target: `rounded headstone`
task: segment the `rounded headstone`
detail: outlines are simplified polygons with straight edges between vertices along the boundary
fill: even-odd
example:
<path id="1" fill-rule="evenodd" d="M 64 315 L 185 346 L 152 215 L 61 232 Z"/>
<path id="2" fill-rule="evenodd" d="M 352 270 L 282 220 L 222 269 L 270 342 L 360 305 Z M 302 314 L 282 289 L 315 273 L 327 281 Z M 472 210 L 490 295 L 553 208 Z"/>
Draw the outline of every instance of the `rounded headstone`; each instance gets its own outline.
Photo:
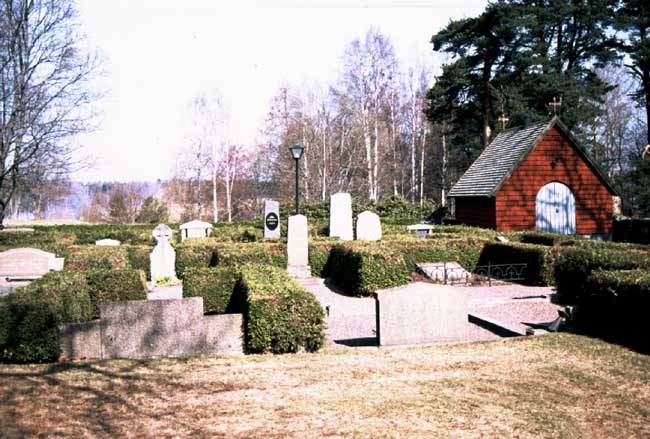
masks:
<path id="1" fill-rule="evenodd" d="M 373 241 L 380 240 L 382 237 L 381 221 L 378 215 L 369 211 L 365 211 L 360 213 L 357 219 L 356 234 L 356 239 L 359 240 Z"/>

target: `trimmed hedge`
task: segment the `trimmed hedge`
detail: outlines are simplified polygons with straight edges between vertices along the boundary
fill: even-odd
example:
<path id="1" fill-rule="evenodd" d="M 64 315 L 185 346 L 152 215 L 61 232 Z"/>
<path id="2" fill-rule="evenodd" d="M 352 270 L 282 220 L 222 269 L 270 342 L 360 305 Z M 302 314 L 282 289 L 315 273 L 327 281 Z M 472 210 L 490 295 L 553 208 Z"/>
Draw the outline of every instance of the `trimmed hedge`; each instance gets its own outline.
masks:
<path id="1" fill-rule="evenodd" d="M 185 276 L 183 284 L 183 297 L 202 297 L 203 301 L 204 313 L 212 313 L 219 314 L 241 312 L 237 305 L 232 301 L 233 292 L 237 283 L 239 276 L 238 270 L 232 267 L 218 267 L 214 268 L 200 268 L 190 269 L 185 272 Z"/>
<path id="2" fill-rule="evenodd" d="M 24 303 L 30 302 L 46 303 L 56 315 L 58 321 L 62 323 L 83 322 L 91 320 L 93 315 L 89 286 L 85 274 L 76 272 L 65 271 L 51 271 L 28 285 L 17 289 L 9 296 Z"/>
<path id="3" fill-rule="evenodd" d="M 142 270 L 145 272 L 147 280 L 151 280 L 150 263 L 150 255 L 153 250 L 153 247 L 147 246 L 127 246 L 127 251 L 128 257 L 129 267 L 133 269 Z"/>
<path id="4" fill-rule="evenodd" d="M 245 325 L 245 343 L 247 351 L 253 353 L 272 352 L 277 354 L 296 352 L 303 349 L 310 352 L 319 350 L 323 345 L 325 338 L 324 312 L 316 298 L 304 290 L 287 274 L 286 270 L 266 265 L 247 265 L 241 267 L 240 278 L 235 289 L 236 300 L 243 305 Z"/>
<path id="5" fill-rule="evenodd" d="M 91 225 L 85 224 L 78 224 L 74 225 L 34 226 L 35 231 L 53 234 L 65 234 L 74 236 L 74 244 L 90 244 L 94 245 L 97 240 L 106 239 L 114 239 L 118 240 L 123 244 L 146 245 L 153 245 L 155 241 L 152 236 L 153 226 L 148 224 L 95 224 Z"/>
<path id="6" fill-rule="evenodd" d="M 592 272 L 585 282 L 585 294 L 582 298 L 581 304 L 578 308 L 573 322 L 577 330 L 592 335 L 607 337 L 639 349 L 645 352 L 650 352 L 650 340 L 647 336 L 648 332 L 648 323 L 647 314 L 650 307 L 650 274 L 645 270 L 637 270 L 620 271 L 598 270 Z"/>
<path id="7" fill-rule="evenodd" d="M 0 300 L 0 359 L 6 362 L 33 363 L 54 362 L 60 357 L 61 353 L 59 325 L 57 314 L 51 303 L 43 301 L 32 301 L 30 295 L 18 295 L 14 294 L 5 299 Z"/>
<path id="8" fill-rule="evenodd" d="M 548 246 L 553 246 L 558 244 L 569 239 L 573 239 L 573 236 L 565 235 L 561 235 L 552 233 L 544 232 L 536 232 L 529 231 L 527 232 L 522 232 L 516 235 L 522 243 L 530 244 L 534 244 Z"/>
<path id="9" fill-rule="evenodd" d="M 380 289 L 407 284 L 409 280 L 410 271 L 403 257 L 397 252 L 384 252 L 377 248 L 373 249 L 369 248 L 361 250 L 342 245 L 334 245 L 331 250 L 326 264 L 323 270 L 326 277 L 330 277 L 332 281 L 347 294 L 355 296 L 368 296 Z"/>
<path id="10" fill-rule="evenodd" d="M 128 249 L 123 246 L 116 246 L 76 245 L 70 247 L 65 262 L 65 268 L 69 270 L 77 270 L 81 271 L 90 270 L 113 270 L 126 269 L 130 267 Z"/>
<path id="11" fill-rule="evenodd" d="M 519 264 L 523 263 L 527 264 L 525 270 L 523 271 L 524 279 L 520 282 L 526 285 L 539 286 L 545 286 L 553 284 L 554 280 L 553 273 L 554 264 L 557 257 L 557 252 L 554 248 L 543 245 L 516 243 L 486 243 L 479 258 L 477 265 L 481 266 L 503 264 Z"/>
<path id="12" fill-rule="evenodd" d="M 265 243 L 234 244 L 224 243 L 219 245 L 216 250 L 216 258 L 217 266 L 235 266 L 253 263 L 260 264 L 265 264 L 283 268 L 287 268 L 287 249 L 285 244 L 271 243 Z"/>
<path id="13" fill-rule="evenodd" d="M 448 261 L 457 261 L 466 268 L 474 269 L 486 240 L 476 239 L 424 240 L 414 237 L 410 239 L 388 240 L 373 243 L 353 242 L 344 244 L 318 243 L 310 245 L 310 264 L 313 273 L 322 277 L 328 277 L 346 294 L 357 296 L 367 296 L 380 289 L 398 286 L 409 282 L 411 273 L 415 271 L 418 263 Z M 324 263 L 325 253 L 327 257 Z"/>
<path id="14" fill-rule="evenodd" d="M 219 242 L 213 238 L 203 238 L 199 239 L 189 239 L 176 246 L 176 261 L 175 266 L 177 275 L 180 279 L 184 278 L 185 271 L 194 268 L 204 268 L 216 266 L 218 260 L 217 249 Z"/>
<path id="15" fill-rule="evenodd" d="M 104 301 L 114 301 L 147 300 L 148 291 L 145 274 L 142 270 L 124 269 L 119 270 L 95 270 L 84 273 L 88 283 L 93 312 L 94 317 L 99 317 L 98 303 Z"/>
<path id="16" fill-rule="evenodd" d="M 641 268 L 646 269 L 650 268 L 650 254 L 628 251 L 611 250 L 606 245 L 573 248 L 563 248 L 555 265 L 554 274 L 558 293 L 563 300 L 570 303 L 580 302 L 586 293 L 585 284 L 592 271 L 599 269 L 608 270 L 627 270 Z"/>

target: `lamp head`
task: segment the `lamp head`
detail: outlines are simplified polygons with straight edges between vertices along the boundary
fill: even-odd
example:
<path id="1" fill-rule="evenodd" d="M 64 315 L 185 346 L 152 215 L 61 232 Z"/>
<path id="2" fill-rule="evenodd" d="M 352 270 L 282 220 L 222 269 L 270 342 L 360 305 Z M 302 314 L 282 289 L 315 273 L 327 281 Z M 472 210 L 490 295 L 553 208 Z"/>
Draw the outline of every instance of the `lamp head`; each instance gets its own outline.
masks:
<path id="1" fill-rule="evenodd" d="M 289 149 L 292 155 L 293 159 L 298 160 L 300 159 L 303 153 L 304 149 L 304 147 L 299 144 L 295 144 L 288 148 Z"/>

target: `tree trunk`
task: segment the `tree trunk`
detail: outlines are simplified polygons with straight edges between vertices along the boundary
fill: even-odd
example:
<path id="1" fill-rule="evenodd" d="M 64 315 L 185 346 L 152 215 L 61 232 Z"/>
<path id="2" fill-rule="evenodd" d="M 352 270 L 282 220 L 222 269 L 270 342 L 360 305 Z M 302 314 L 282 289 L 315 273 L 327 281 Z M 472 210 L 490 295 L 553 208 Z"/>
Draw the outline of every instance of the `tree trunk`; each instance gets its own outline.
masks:
<path id="1" fill-rule="evenodd" d="M 423 207 L 424 199 L 424 172 L 425 154 L 425 150 L 427 134 L 427 127 L 425 122 L 423 127 L 421 148 L 420 161 L 419 177 L 420 181 L 419 182 L 420 186 L 419 190 L 420 198 L 419 200 L 421 209 Z"/>
<path id="2" fill-rule="evenodd" d="M 368 108 L 363 109 L 362 119 L 364 140 L 364 144 L 366 152 L 367 169 L 368 177 L 368 196 L 369 200 L 373 200 L 373 190 L 374 186 L 373 181 L 372 150 L 372 144 L 371 140 L 369 123 L 368 118 Z"/>
<path id="3" fill-rule="evenodd" d="M 443 121 L 442 130 L 442 158 L 441 181 L 441 206 L 444 207 L 446 206 L 446 190 L 447 184 L 448 162 L 448 150 L 446 140 L 446 125 Z"/>
<path id="4" fill-rule="evenodd" d="M 218 222 L 218 216 L 217 183 L 217 176 L 216 157 L 216 153 L 213 158 L 212 183 L 213 208 L 213 222 L 216 223 Z"/>

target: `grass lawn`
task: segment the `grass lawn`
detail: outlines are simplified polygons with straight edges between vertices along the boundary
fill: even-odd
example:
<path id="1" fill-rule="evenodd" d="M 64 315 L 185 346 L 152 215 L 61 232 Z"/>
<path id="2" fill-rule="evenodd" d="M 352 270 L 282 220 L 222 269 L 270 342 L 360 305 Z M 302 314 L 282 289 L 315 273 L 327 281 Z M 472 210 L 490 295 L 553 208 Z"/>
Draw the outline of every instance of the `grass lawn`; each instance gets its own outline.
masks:
<path id="1" fill-rule="evenodd" d="M 354 437 L 569 438 L 650 438 L 650 357 L 600 341 L 563 333 L 538 337 L 502 340 L 493 342 L 413 349 L 362 349 L 279 356 L 207 357 L 178 360 L 174 359 L 94 361 L 45 365 L 0 365 L 0 437 L 52 436 L 87 437 L 335 437 L 350 436 Z"/>

